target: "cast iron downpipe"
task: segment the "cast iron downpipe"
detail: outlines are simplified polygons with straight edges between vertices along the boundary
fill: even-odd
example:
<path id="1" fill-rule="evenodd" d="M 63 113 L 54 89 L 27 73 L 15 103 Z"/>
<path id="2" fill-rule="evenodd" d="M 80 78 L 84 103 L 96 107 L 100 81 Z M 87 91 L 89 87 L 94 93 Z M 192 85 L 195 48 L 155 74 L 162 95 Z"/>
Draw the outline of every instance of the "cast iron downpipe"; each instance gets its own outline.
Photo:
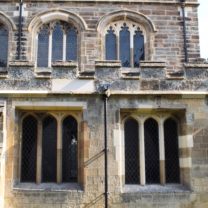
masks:
<path id="1" fill-rule="evenodd" d="M 105 190 L 104 194 L 105 198 L 105 208 L 108 208 L 108 142 L 107 133 L 108 135 L 107 126 L 107 109 L 108 99 L 110 95 L 109 88 L 109 84 L 104 84 L 102 85 L 101 86 L 101 90 L 103 95 L 104 107 L 104 172 L 105 182 L 104 180 L 105 186 Z"/>
<path id="2" fill-rule="evenodd" d="M 19 21 L 18 36 L 18 60 L 22 59 L 21 58 L 21 44 L 22 30 L 22 12 L 23 0 L 20 0 L 19 3 Z"/>
<path id="3" fill-rule="evenodd" d="M 187 39 L 186 24 L 185 9 L 185 1 L 187 0 L 180 0 L 181 2 L 182 15 L 183 21 L 183 31 L 184 45 L 184 51 L 185 59 L 185 63 L 188 63 L 188 58 L 187 43 Z"/>

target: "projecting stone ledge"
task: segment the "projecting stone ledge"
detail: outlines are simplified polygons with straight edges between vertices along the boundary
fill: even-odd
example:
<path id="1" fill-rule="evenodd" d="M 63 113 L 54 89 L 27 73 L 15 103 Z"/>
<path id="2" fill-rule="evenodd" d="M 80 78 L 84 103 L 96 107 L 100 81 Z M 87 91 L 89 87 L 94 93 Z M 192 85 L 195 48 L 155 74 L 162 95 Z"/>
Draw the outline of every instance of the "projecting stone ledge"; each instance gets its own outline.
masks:
<path id="1" fill-rule="evenodd" d="M 101 67 L 99 68 L 104 68 L 108 67 L 113 68 L 120 68 L 121 66 L 121 62 L 116 60 L 114 61 L 115 60 L 112 61 L 108 60 L 104 60 L 102 61 L 95 61 L 95 65 L 97 68 Z"/>

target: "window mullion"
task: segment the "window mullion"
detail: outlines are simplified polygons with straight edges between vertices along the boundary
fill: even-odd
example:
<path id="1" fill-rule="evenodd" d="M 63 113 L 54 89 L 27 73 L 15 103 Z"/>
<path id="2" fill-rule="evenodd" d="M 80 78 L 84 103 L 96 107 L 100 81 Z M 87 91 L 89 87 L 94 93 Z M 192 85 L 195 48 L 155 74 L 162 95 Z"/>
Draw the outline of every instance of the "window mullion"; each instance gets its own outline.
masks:
<path id="1" fill-rule="evenodd" d="M 63 37 L 63 60 L 65 63 L 66 59 L 66 33 L 64 30 Z"/>
<path id="2" fill-rule="evenodd" d="M 146 181 L 145 174 L 145 155 L 144 140 L 144 122 L 143 119 L 140 123 L 139 128 L 139 146 L 140 150 L 139 148 L 140 154 L 140 183 L 141 185 L 145 185 Z"/>
<path id="3" fill-rule="evenodd" d="M 57 122 L 57 126 L 58 124 L 57 129 L 57 183 L 62 183 L 62 128 L 61 119 L 59 118 Z"/>
<path id="4" fill-rule="evenodd" d="M 160 120 L 159 125 L 159 153 L 160 159 L 159 157 L 160 161 L 160 182 L 163 186 L 165 183 L 165 153 L 164 138 L 163 120 Z"/>
<path id="5" fill-rule="evenodd" d="M 51 67 L 52 57 L 52 31 L 50 31 L 49 38 L 49 44 L 48 57 L 48 67 Z"/>
<path id="6" fill-rule="evenodd" d="M 134 34 L 131 28 L 130 31 L 130 67 L 133 67 L 134 66 L 133 62 L 134 64 Z"/>
<path id="7" fill-rule="evenodd" d="M 37 141 L 37 167 L 36 172 L 37 170 L 36 175 L 36 183 L 39 184 L 41 183 L 42 173 L 42 167 L 41 169 L 42 165 L 42 121 L 40 120 L 38 120 Z"/>

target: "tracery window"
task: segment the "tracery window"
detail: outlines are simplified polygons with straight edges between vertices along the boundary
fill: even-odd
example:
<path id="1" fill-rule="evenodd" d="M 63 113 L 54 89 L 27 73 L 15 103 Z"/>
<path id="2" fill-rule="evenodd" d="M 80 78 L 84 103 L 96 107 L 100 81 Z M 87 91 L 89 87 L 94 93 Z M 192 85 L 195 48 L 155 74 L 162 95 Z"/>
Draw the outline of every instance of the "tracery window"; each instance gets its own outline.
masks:
<path id="1" fill-rule="evenodd" d="M 124 131 L 125 165 L 125 184 L 143 184 L 141 185 L 149 184 L 180 183 L 178 140 L 178 136 L 177 123 L 173 118 L 169 118 L 162 122 L 163 121 L 158 122 L 153 118 L 147 118 L 144 122 L 138 121 L 133 118 L 128 118 L 124 124 Z"/>
<path id="2" fill-rule="evenodd" d="M 77 156 L 78 152 L 77 148 L 78 140 L 78 124 L 76 120 L 73 116 L 62 114 L 66 117 L 58 121 L 54 116 L 46 113 L 34 113 L 25 116 L 22 122 L 22 137 L 21 160 L 21 182 L 38 182 L 36 183 L 45 182 L 77 182 L 78 168 L 78 160 Z M 60 171 L 61 165 L 62 167 L 62 171 Z"/>
<path id="3" fill-rule="evenodd" d="M 51 67 L 52 63 L 58 61 L 76 61 L 77 59 L 77 29 L 72 25 L 68 23 L 61 21 L 54 21 L 56 22 L 51 22 L 47 24 L 42 25 L 39 29 L 37 36 L 37 67 Z"/>
<path id="4" fill-rule="evenodd" d="M 8 30 L 4 25 L 0 23 L 0 67 L 5 67 L 7 66 L 8 54 L 8 34 L 9 36 Z"/>
<path id="5" fill-rule="evenodd" d="M 140 61 L 145 59 L 144 58 L 144 35 L 140 25 L 136 23 L 131 22 L 127 21 L 128 22 L 122 21 L 119 21 L 109 24 L 105 32 L 105 59 L 108 60 L 120 60 L 123 67 L 139 67 Z"/>

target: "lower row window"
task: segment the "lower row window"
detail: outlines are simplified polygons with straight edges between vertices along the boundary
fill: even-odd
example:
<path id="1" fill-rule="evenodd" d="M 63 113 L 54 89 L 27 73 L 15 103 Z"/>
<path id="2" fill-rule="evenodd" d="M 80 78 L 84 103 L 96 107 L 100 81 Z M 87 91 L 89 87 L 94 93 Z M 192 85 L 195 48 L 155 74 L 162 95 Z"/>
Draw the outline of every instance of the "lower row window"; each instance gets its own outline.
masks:
<path id="1" fill-rule="evenodd" d="M 140 124 L 134 118 L 130 118 L 125 121 L 124 127 L 125 147 L 125 184 L 143 184 L 176 183 L 180 183 L 179 164 L 178 137 L 178 133 L 177 122 L 173 118 L 169 118 L 164 121 L 162 125 L 158 125 L 158 122 L 152 118 L 147 119 L 144 123 Z"/>
<path id="2" fill-rule="evenodd" d="M 28 115 L 23 119 L 22 126 L 22 149 L 21 158 L 22 156 L 21 165 L 21 182 L 77 182 L 77 127 L 78 125 L 76 119 L 70 115 L 64 118 L 62 122 L 57 122 L 56 118 L 51 115 L 43 115 L 39 116 L 33 115 Z M 60 172 L 59 167 L 62 167 Z"/>

